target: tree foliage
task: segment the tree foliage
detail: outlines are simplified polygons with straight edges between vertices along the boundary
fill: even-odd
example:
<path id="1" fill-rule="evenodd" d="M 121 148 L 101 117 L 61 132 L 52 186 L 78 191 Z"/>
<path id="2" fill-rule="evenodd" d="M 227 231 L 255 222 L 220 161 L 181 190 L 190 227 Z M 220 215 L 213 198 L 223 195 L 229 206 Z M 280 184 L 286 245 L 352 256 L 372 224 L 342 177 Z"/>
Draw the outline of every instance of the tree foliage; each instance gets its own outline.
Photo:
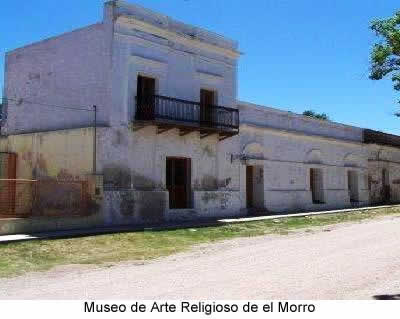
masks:
<path id="1" fill-rule="evenodd" d="M 303 112 L 303 115 L 306 116 L 321 120 L 329 120 L 329 118 L 327 114 L 323 113 L 317 113 L 311 110 L 307 110 Z"/>
<path id="2" fill-rule="evenodd" d="M 376 20 L 372 21 L 370 27 L 380 39 L 379 42 L 374 45 L 371 54 L 371 68 L 370 79 L 375 80 L 379 80 L 389 75 L 390 75 L 393 82 L 394 88 L 396 91 L 400 91 L 400 10 L 397 11 L 393 17 L 385 19 Z"/>

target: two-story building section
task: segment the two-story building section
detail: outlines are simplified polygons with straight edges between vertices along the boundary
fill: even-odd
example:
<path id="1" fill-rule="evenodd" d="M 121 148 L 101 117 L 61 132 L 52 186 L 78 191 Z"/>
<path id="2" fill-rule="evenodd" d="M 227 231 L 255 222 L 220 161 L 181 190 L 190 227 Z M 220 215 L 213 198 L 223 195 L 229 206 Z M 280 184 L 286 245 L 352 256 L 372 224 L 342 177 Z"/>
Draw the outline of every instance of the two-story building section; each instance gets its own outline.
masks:
<path id="1" fill-rule="evenodd" d="M 104 5 L 104 17 L 102 22 L 9 52 L 6 56 L 5 91 L 8 100 L 3 133 L 9 136 L 38 134 L 63 130 L 61 136 L 76 131 L 79 136 L 85 128 L 94 127 L 94 113 L 90 107 L 96 104 L 96 149 L 91 141 L 92 129 L 85 129 L 83 141 L 74 142 L 66 148 L 75 148 L 68 154 L 64 149 L 46 157 L 31 140 L 15 151 L 29 155 L 31 173 L 25 168 L 25 178 L 42 178 L 50 175 L 57 176 L 62 169 L 64 175 L 80 176 L 94 169 L 104 175 L 105 202 L 115 206 L 119 196 L 114 191 L 131 190 L 122 200 L 134 206 L 128 213 L 123 210 L 121 218 L 109 218 L 117 223 L 132 213 L 136 221 L 156 221 L 161 219 L 167 208 L 174 219 L 174 209 L 188 209 L 188 214 L 235 214 L 240 212 L 238 169 L 227 154 L 239 152 L 233 141 L 239 132 L 239 116 L 236 103 L 237 95 L 237 61 L 240 55 L 236 42 L 211 32 L 176 21 L 166 16 L 120 1 L 110 1 Z M 85 148 L 84 153 L 96 152 L 95 162 L 91 164 L 88 156 L 84 156 L 86 165 L 73 165 L 83 155 L 76 152 Z M 66 160 L 56 168 L 49 169 L 61 156 Z M 43 138 L 38 147 L 43 147 Z M 73 153 L 77 160 L 70 159 Z"/>

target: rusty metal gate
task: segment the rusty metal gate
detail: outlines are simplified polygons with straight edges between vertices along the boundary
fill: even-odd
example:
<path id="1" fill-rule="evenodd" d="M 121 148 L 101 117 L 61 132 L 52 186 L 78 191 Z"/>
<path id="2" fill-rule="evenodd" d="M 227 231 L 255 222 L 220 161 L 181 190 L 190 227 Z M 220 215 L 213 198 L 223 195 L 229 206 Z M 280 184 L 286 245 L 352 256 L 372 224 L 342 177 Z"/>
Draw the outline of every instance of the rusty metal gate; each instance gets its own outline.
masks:
<path id="1" fill-rule="evenodd" d="M 27 180 L 5 179 L 0 179 L 0 218 L 9 217 L 27 217 L 31 215 L 36 191 L 35 185 L 35 181 Z"/>
<path id="2" fill-rule="evenodd" d="M 29 184 L 25 184 L 19 183 L 18 187 L 15 181 L 16 175 L 16 163 L 17 155 L 13 153 L 5 153 L 1 152 L 0 155 L 0 214 L 8 215 L 12 215 L 18 209 L 16 205 L 17 191 L 24 193 L 23 188 Z"/>

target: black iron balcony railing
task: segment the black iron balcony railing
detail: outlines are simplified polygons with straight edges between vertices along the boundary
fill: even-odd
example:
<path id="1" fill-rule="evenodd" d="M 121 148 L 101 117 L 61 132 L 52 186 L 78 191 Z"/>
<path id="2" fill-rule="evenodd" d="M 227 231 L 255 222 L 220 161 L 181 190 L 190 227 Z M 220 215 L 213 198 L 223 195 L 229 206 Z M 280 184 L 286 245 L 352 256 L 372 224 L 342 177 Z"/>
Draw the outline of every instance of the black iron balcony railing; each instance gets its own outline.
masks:
<path id="1" fill-rule="evenodd" d="M 212 105 L 202 105 L 201 103 L 157 95 L 150 95 L 152 96 L 136 97 L 136 120 L 147 121 L 165 120 L 183 123 L 189 123 L 202 127 L 221 129 L 230 129 L 235 130 L 239 128 L 239 113 L 237 109 L 230 108 Z"/>

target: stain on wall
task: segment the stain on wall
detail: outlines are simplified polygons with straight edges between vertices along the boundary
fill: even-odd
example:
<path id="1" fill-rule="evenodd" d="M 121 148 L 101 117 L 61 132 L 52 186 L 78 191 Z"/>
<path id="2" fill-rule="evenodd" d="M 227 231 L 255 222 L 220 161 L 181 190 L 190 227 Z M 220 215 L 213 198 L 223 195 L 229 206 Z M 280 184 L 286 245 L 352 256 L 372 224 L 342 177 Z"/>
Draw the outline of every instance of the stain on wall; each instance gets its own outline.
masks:
<path id="1" fill-rule="evenodd" d="M 10 135 L 7 139 L 7 144 L 3 141 L 0 145 L 0 151 L 7 150 L 18 154 L 17 171 L 17 178 L 26 179 L 38 179 L 55 178 L 71 180 L 74 179 L 81 179 L 92 172 L 93 158 L 93 128 L 83 128 L 81 129 L 76 129 L 16 135 Z"/>
<path id="2" fill-rule="evenodd" d="M 120 194 L 122 195 L 121 196 L 120 211 L 121 215 L 126 216 L 132 216 L 134 215 L 135 203 L 135 197 L 133 192 L 124 192 Z"/>
<path id="3" fill-rule="evenodd" d="M 130 170 L 128 167 L 119 165 L 114 165 L 110 164 L 112 165 L 108 165 L 103 168 L 104 181 L 104 185 L 106 188 L 113 189 L 127 189 L 131 187 L 131 175 Z"/>

